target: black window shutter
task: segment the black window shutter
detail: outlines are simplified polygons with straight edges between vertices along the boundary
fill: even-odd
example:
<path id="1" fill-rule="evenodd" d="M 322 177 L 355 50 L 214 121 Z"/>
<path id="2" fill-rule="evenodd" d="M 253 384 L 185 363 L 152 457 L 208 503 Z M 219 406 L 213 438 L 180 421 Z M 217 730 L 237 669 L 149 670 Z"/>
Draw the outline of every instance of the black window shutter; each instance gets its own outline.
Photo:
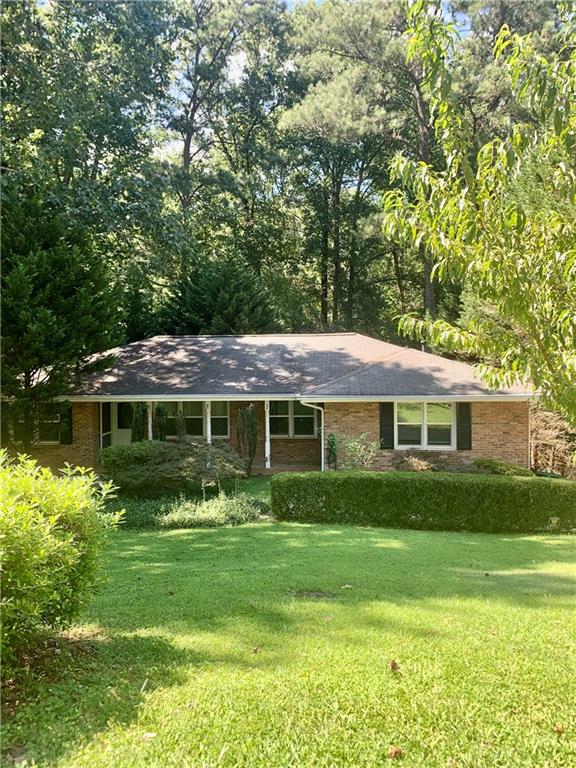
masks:
<path id="1" fill-rule="evenodd" d="M 472 446 L 472 434 L 471 411 L 471 403 L 464 402 L 462 403 L 457 403 L 456 419 L 457 435 L 457 450 L 471 450 Z"/>
<path id="2" fill-rule="evenodd" d="M 64 403 L 59 407 L 60 417 L 60 444 L 73 444 L 72 412 L 72 403 Z"/>
<path id="3" fill-rule="evenodd" d="M 380 449 L 394 449 L 394 403 L 390 402 L 380 403 Z"/>

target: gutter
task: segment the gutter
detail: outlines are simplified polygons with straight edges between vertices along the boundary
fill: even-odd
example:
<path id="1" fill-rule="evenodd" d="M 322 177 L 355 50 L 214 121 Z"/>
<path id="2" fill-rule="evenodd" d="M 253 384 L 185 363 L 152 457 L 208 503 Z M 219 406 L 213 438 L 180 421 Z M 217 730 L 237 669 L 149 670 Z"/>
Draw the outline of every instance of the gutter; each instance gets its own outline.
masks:
<path id="1" fill-rule="evenodd" d="M 300 399 L 299 401 L 301 405 L 312 408 L 320 412 L 321 416 L 321 428 L 320 432 L 321 442 L 321 471 L 323 472 L 325 469 L 325 440 L 324 417 L 324 408 L 317 404 Z"/>

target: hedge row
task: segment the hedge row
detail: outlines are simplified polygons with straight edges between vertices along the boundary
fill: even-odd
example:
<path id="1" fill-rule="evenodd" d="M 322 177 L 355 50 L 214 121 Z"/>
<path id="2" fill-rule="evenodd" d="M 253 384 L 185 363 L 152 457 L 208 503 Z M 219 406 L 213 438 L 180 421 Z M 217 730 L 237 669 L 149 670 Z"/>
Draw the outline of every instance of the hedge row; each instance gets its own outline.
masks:
<path id="1" fill-rule="evenodd" d="M 468 531 L 508 533 L 537 531 L 549 528 L 551 516 L 559 518 L 556 528 L 564 530 L 576 527 L 576 482 L 530 477 L 487 476 L 470 474 L 350 471 L 346 472 L 320 472 L 278 474 L 273 477 L 271 486 L 272 514 L 280 520 L 351 524 L 433 530 Z"/>

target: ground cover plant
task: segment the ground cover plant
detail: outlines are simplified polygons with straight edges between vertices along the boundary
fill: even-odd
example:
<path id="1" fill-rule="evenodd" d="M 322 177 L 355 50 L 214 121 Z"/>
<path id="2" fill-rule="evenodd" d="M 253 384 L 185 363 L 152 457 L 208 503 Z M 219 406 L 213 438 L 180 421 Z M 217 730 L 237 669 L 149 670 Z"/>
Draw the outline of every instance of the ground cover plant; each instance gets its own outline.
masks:
<path id="1" fill-rule="evenodd" d="M 256 520 L 262 514 L 269 512 L 269 505 L 259 499 L 252 498 L 244 494 L 228 495 L 222 491 L 216 495 L 205 499 L 181 495 L 147 499 L 128 498 L 115 500 L 109 506 L 111 510 L 123 512 L 122 526 L 126 529 L 163 528 L 200 528 L 219 527 L 229 525 L 239 525 Z"/>
<path id="2" fill-rule="evenodd" d="M 574 648 L 573 571 L 576 541 L 570 536 L 501 536 L 268 523 L 238 528 L 156 532 L 127 532 L 116 534 L 108 555 L 107 584 L 72 633 L 44 653 L 44 679 L 30 678 L 18 694 L 21 705 L 4 719 L 5 754 L 37 766 L 108 768 L 229 766 L 259 768 L 360 766 L 370 768 L 396 764 L 420 768 L 567 767 L 574 764 L 573 681 L 576 673 Z"/>
<path id="3" fill-rule="evenodd" d="M 271 513 L 279 519 L 303 522 L 321 522 L 435 530 L 491 532 L 532 532 L 545 530 L 552 526 L 568 532 L 576 527 L 576 484 L 571 481 L 519 476 L 441 472 L 374 472 L 353 471 L 322 473 L 285 473 L 274 476 L 271 485 Z"/>
<path id="4" fill-rule="evenodd" d="M 119 495 L 108 502 L 107 509 L 112 512 L 122 512 L 121 529 L 153 529 L 168 525 L 168 521 L 162 522 L 167 515 L 173 524 L 167 527 L 217 527 L 223 525 L 234 525 L 251 521 L 261 515 L 270 515 L 270 477 L 256 475 L 256 477 L 229 479 L 221 483 L 221 488 L 193 486 L 185 493 L 169 494 L 161 496 L 143 497 Z M 217 500 L 221 493 L 227 501 Z M 176 519 L 181 522 L 176 525 Z"/>

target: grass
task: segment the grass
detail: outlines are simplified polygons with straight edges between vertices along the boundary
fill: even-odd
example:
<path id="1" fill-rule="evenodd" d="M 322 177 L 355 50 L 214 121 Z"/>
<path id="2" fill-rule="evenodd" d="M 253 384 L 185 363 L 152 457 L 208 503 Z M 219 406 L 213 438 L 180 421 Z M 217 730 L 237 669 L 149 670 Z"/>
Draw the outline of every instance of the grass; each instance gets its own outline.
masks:
<path id="1" fill-rule="evenodd" d="M 22 704 L 4 724 L 4 745 L 10 757 L 27 760 L 26 765 L 100 768 L 244 766 L 248 768 L 419 766 L 430 768 L 558 768 L 576 764 L 573 683 L 576 678 L 574 643 L 574 538 L 557 536 L 511 536 L 454 534 L 312 525 L 260 523 L 240 528 L 193 531 L 117 533 L 107 554 L 107 582 L 68 639 L 45 651 L 42 679 L 30 679 L 21 692 Z M 388 755 L 392 746 L 403 750 L 398 760 Z"/>

